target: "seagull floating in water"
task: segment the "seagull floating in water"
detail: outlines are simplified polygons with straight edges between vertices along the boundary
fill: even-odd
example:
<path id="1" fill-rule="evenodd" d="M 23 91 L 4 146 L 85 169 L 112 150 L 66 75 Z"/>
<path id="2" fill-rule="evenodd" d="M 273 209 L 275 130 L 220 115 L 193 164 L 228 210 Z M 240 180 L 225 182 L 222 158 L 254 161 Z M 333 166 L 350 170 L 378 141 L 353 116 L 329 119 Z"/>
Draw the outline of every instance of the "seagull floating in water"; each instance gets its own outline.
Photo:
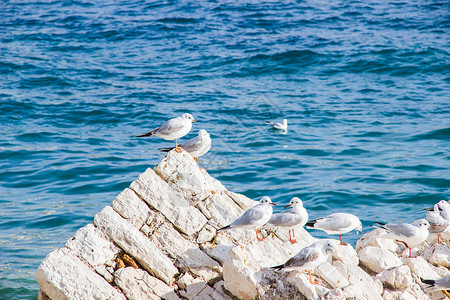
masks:
<path id="1" fill-rule="evenodd" d="M 340 244 L 343 245 L 348 245 L 342 241 L 341 234 L 347 233 L 353 230 L 357 230 L 362 232 L 362 226 L 361 222 L 357 216 L 351 214 L 345 213 L 333 213 L 328 216 L 311 221 L 305 224 L 308 228 L 317 229 L 324 231 L 328 234 L 339 234 Z"/>
<path id="2" fill-rule="evenodd" d="M 425 219 L 420 219 L 414 224 L 403 223 L 397 224 L 388 224 L 376 222 L 380 226 L 373 226 L 384 229 L 388 231 L 386 234 L 378 236 L 378 238 L 386 238 L 395 240 L 395 241 L 403 243 L 409 250 L 409 257 L 411 258 L 411 246 L 418 245 L 427 239 L 429 232 L 428 228 L 430 227 L 429 222 Z"/>
<path id="3" fill-rule="evenodd" d="M 313 270 L 318 266 L 327 260 L 330 254 L 332 254 L 335 248 L 332 242 L 328 240 L 320 240 L 302 249 L 293 257 L 288 260 L 283 264 L 271 268 L 279 270 L 284 269 L 292 269 L 308 270 L 310 284 L 317 284 L 317 282 L 313 282 L 311 276 L 311 270 Z"/>
<path id="4" fill-rule="evenodd" d="M 185 112 L 182 116 L 168 120 L 164 124 L 157 128 L 147 133 L 139 135 L 135 137 L 160 137 L 166 140 L 175 140 L 175 150 L 179 153 L 183 150 L 177 146 L 177 139 L 182 137 L 186 135 L 190 131 L 192 127 L 192 122 L 199 122 L 190 114 Z"/>
<path id="5" fill-rule="evenodd" d="M 267 224 L 273 226 L 280 227 L 289 228 L 289 233 L 290 241 L 292 244 L 296 243 L 295 236 L 294 227 L 303 227 L 306 223 L 308 219 L 308 214 L 306 210 L 303 206 L 302 201 L 297 197 L 293 197 L 288 205 L 284 207 L 289 209 L 273 215 L 270 219 Z M 291 229 L 292 231 L 292 237 L 291 234 Z"/>
<path id="6" fill-rule="evenodd" d="M 281 123 L 268 121 L 264 121 L 275 129 L 281 130 L 285 130 L 286 132 L 287 128 L 287 119 L 283 119 L 283 122 Z"/>
<path id="7" fill-rule="evenodd" d="M 179 145 L 186 151 L 192 156 L 193 156 L 198 165 L 198 157 L 199 157 L 205 154 L 210 150 L 212 142 L 211 141 L 210 134 L 205 130 L 201 128 L 197 136 Z M 167 152 L 175 148 L 174 147 L 170 147 L 168 148 L 162 148 L 158 150 Z"/>
<path id="8" fill-rule="evenodd" d="M 262 226 L 268 222 L 272 215 L 273 211 L 272 205 L 275 205 L 268 196 L 264 196 L 260 199 L 260 203 L 244 212 L 244 214 L 229 225 L 226 226 L 217 230 L 218 231 L 235 228 L 241 228 L 254 229 L 256 233 L 256 238 L 260 241 L 264 240 L 258 236 L 257 228 Z"/>

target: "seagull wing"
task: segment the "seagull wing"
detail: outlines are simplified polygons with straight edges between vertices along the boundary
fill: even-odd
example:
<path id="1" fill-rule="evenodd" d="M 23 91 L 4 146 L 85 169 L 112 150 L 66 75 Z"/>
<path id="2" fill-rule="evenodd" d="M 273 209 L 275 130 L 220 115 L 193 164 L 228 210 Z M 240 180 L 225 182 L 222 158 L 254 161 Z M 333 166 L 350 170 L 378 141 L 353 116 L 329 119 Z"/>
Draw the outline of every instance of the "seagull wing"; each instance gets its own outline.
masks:
<path id="1" fill-rule="evenodd" d="M 242 216 L 237 219 L 231 224 L 230 223 L 230 227 L 245 226 L 253 225 L 254 224 L 264 216 L 264 211 L 258 205 L 252 208 L 251 208 L 245 212 Z"/>

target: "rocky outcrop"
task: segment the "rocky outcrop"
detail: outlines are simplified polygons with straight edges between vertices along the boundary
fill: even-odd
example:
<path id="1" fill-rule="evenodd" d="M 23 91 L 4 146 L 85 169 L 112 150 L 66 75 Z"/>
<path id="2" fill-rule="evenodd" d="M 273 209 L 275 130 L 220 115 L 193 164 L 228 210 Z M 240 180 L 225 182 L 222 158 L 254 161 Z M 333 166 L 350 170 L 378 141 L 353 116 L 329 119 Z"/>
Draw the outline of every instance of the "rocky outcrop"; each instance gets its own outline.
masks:
<path id="1" fill-rule="evenodd" d="M 393 241 L 376 238 L 385 232 L 379 228 L 363 236 L 356 245 L 356 250 L 349 246 L 342 246 L 336 240 L 336 250 L 330 259 L 313 270 L 313 278 L 320 283 L 314 286 L 309 282 L 307 274 L 297 270 L 275 271 L 268 267 L 283 263 L 304 247 L 317 240 L 302 228 L 296 229 L 297 244 L 290 244 L 287 230 L 264 228 L 261 233 L 266 239 L 260 243 L 252 230 L 228 230 L 217 234 L 216 230 L 230 223 L 257 202 L 242 195 L 231 192 L 204 170 L 200 170 L 189 154 L 172 151 L 153 169 L 148 169 L 106 207 L 96 215 L 93 222 L 78 230 L 65 246 L 50 253 L 40 265 L 36 275 L 40 288 L 39 299 L 266 299 L 437 299 L 443 295 L 438 292 L 427 294 L 423 292 L 420 277 L 431 279 L 449 274 L 449 244 L 437 245 L 431 242 L 420 250 L 422 254 L 417 258 L 404 257 L 402 248 Z"/>

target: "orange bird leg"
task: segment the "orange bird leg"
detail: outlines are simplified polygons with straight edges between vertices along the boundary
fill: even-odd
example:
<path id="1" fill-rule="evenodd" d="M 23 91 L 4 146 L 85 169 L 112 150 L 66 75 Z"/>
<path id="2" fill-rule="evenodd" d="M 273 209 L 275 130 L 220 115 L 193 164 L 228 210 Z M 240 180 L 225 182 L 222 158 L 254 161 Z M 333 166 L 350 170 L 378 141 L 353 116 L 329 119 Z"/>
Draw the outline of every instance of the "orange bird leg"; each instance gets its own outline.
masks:
<path id="1" fill-rule="evenodd" d="M 255 230 L 257 239 L 260 241 L 263 241 L 263 238 L 259 237 L 258 234 L 258 232 L 256 228 Z"/>
<path id="2" fill-rule="evenodd" d="M 177 153 L 181 153 L 182 152 L 182 148 L 177 146 L 177 142 L 175 138 L 174 142 L 175 140 L 175 150 Z"/>
<path id="3" fill-rule="evenodd" d="M 339 234 L 340 243 L 341 245 L 345 245 L 345 246 L 349 244 L 342 242 L 341 235 L 342 234 Z"/>
<path id="4" fill-rule="evenodd" d="M 313 283 L 311 275 L 311 270 L 308 270 L 309 278 L 309 282 L 314 285 L 317 285 L 319 283 L 315 281 Z"/>
<path id="5" fill-rule="evenodd" d="M 289 235 L 291 244 L 297 243 L 296 239 L 295 238 L 295 233 L 293 228 L 292 230 L 292 238 L 291 235 L 291 229 L 289 229 Z"/>
<path id="6" fill-rule="evenodd" d="M 409 258 L 412 258 L 411 249 L 407 244 L 408 243 L 398 240 L 395 241 L 398 242 L 399 242 L 404 244 L 406 248 L 407 247 L 409 250 Z"/>

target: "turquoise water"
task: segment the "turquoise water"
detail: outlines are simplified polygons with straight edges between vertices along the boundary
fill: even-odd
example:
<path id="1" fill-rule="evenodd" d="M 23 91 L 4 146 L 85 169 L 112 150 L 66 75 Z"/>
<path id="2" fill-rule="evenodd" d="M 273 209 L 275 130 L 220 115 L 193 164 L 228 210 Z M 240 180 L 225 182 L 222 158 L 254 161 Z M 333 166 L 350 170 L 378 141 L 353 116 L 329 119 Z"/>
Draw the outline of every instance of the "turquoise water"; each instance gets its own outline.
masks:
<path id="1" fill-rule="evenodd" d="M 300 196 L 313 219 L 338 211 L 353 213 L 360 217 L 366 231 L 373 221 L 409 222 L 424 216 L 423 208 L 450 196 L 450 107 L 449 6 L 447 1 L 223 1 L 3 1 L 0 5 L 0 165 L 0 299 L 36 299 L 38 288 L 34 274 L 41 260 L 52 250 L 61 247 L 79 228 L 92 221 L 93 216 L 148 167 L 152 167 L 164 156 L 156 150 L 173 144 L 161 139 L 138 139 L 134 136 L 148 131 L 170 118 L 189 112 L 200 121 L 185 139 L 193 137 L 201 127 L 211 133 L 213 144 L 211 151 L 200 159 L 200 164 L 228 188 L 256 199 L 268 194 L 277 204 L 286 204 L 292 196 Z M 279 120 L 288 118 L 289 130 L 285 135 L 269 129 L 263 120 Z M 354 244 L 359 236 L 352 232 L 342 238 Z M 314 236 L 325 237 L 320 231 L 311 231 Z"/>

